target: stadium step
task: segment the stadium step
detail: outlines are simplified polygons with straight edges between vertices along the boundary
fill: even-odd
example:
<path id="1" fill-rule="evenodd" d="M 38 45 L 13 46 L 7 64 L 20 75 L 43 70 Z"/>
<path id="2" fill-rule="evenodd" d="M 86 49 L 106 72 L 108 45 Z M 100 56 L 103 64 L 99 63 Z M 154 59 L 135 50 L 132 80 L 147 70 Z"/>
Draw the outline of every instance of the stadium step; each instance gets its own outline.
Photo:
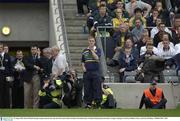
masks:
<path id="1" fill-rule="evenodd" d="M 75 15 L 77 14 L 77 9 L 76 0 L 63 0 L 64 3 L 63 8 L 65 17 L 65 21 L 67 33 L 67 38 L 69 42 L 70 55 L 71 57 L 72 67 L 76 69 L 79 73 L 80 74 L 82 74 L 81 61 L 81 54 L 84 48 L 86 48 L 88 46 L 87 37 L 88 39 L 88 34 L 85 34 L 84 31 L 83 25 L 87 24 L 86 23 L 86 18 L 85 16 L 81 17 Z"/>

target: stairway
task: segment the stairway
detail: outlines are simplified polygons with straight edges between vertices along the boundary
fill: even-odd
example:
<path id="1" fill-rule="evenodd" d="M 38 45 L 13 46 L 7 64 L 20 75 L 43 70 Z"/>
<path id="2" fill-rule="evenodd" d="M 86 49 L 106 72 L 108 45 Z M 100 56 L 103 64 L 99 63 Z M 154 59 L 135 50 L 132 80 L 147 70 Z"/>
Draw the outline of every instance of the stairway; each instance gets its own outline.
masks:
<path id="1" fill-rule="evenodd" d="M 64 5 L 63 6 L 64 13 L 65 19 L 66 28 L 67 32 L 67 37 L 69 44 L 70 53 L 72 65 L 73 68 L 77 70 L 79 74 L 82 74 L 81 61 L 81 53 L 85 47 L 86 48 L 88 45 L 87 39 L 88 35 L 83 32 L 83 25 L 86 24 L 86 17 L 77 17 L 76 15 L 77 13 L 77 9 L 76 0 L 63 0 Z"/>

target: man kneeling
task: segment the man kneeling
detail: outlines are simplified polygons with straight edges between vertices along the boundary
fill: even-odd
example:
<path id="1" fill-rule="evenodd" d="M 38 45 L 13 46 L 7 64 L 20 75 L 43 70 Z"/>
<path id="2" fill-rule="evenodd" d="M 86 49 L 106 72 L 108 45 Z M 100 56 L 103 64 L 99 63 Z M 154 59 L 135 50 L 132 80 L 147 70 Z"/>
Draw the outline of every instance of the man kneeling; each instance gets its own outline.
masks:
<path id="1" fill-rule="evenodd" d="M 145 108 L 148 109 L 146 108 L 159 109 L 163 109 L 163 108 L 165 109 L 167 101 L 165 97 L 164 96 L 163 91 L 162 89 L 157 87 L 156 85 L 157 85 L 156 81 L 152 81 L 150 88 L 145 89 L 142 97 L 141 100 L 139 108 L 140 110 L 143 106 L 145 102 Z"/>

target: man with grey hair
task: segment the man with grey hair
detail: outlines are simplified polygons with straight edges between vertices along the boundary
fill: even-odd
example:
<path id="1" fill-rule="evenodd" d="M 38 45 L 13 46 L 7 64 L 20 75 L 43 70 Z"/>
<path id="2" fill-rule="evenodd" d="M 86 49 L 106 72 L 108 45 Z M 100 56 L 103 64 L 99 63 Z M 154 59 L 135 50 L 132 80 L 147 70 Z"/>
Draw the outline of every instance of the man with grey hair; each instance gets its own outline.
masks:
<path id="1" fill-rule="evenodd" d="M 55 79 L 56 78 L 62 75 L 64 71 L 65 72 L 67 69 L 68 71 L 68 63 L 67 63 L 65 55 L 64 55 L 60 52 L 60 48 L 57 46 L 53 46 L 51 50 L 52 50 L 52 57 L 54 61 L 52 67 L 52 75 Z"/>

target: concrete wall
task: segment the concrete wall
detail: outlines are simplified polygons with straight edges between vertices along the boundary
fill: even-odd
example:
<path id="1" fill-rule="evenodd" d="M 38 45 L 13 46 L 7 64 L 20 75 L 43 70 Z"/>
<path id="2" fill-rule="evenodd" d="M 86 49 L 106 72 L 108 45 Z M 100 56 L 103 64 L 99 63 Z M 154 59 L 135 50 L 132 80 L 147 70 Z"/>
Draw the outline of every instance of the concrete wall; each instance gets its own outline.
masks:
<path id="1" fill-rule="evenodd" d="M 3 26 L 8 25 L 11 29 L 11 34 L 8 36 L 1 35 L 3 34 L 1 32 L 0 36 L 0 41 L 32 41 L 30 42 L 37 41 L 49 41 L 49 8 L 48 3 L 0 3 L 0 28 L 1 30 Z"/>
<path id="2" fill-rule="evenodd" d="M 139 106 L 140 102 L 143 92 L 143 90 L 149 86 L 149 84 L 134 83 L 130 84 L 132 83 L 127 84 L 123 83 L 108 83 L 108 84 L 112 89 L 114 93 L 115 97 L 117 101 L 117 106 L 118 108 L 127 109 L 137 109 Z M 176 86 L 172 86 L 172 85 L 168 83 L 166 84 L 158 84 L 158 87 L 161 87 L 163 89 L 164 93 L 165 96 L 168 101 L 167 100 L 167 105 L 166 105 L 168 109 L 172 109 L 176 108 L 177 102 L 180 102 L 180 85 Z"/>

